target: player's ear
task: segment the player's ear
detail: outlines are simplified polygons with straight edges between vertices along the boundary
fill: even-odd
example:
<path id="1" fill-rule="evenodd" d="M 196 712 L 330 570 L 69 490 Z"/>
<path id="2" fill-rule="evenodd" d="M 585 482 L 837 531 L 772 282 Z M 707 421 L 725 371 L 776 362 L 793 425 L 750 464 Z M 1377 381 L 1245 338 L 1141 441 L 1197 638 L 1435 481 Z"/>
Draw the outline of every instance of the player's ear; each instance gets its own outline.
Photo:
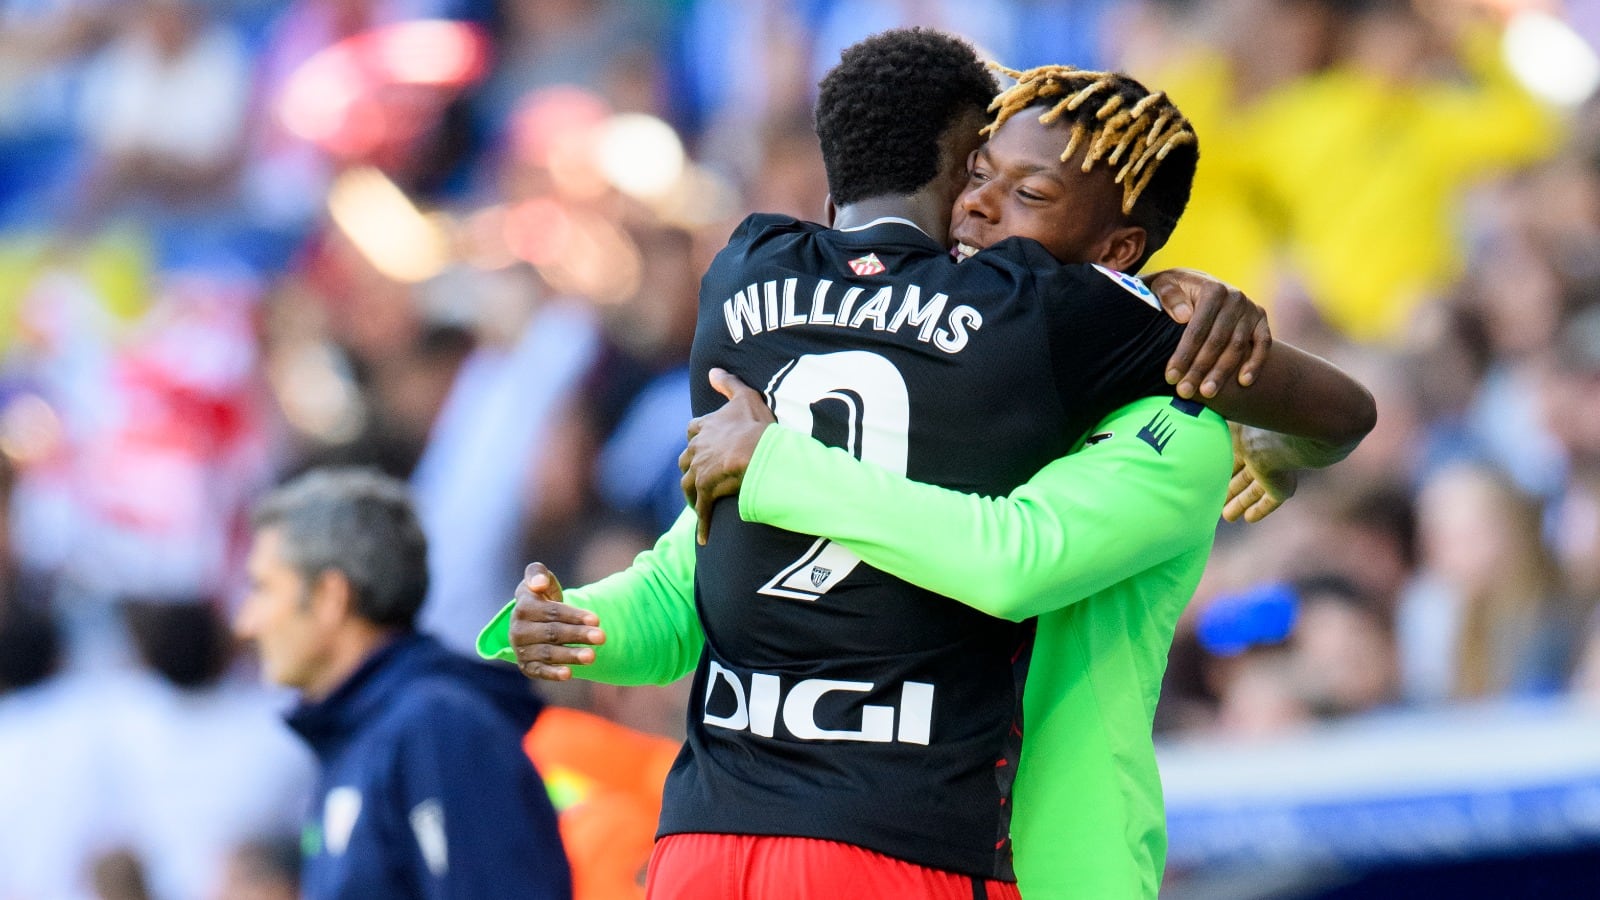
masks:
<path id="1" fill-rule="evenodd" d="M 1113 229 L 1102 243 L 1099 258 L 1093 261 L 1101 265 L 1119 272 L 1131 271 L 1144 254 L 1147 238 L 1147 231 L 1142 227 L 1131 224 Z"/>
<path id="2" fill-rule="evenodd" d="M 831 193 L 825 197 L 824 212 L 824 223 L 828 228 L 832 228 L 837 214 L 837 208 L 832 198 Z"/>

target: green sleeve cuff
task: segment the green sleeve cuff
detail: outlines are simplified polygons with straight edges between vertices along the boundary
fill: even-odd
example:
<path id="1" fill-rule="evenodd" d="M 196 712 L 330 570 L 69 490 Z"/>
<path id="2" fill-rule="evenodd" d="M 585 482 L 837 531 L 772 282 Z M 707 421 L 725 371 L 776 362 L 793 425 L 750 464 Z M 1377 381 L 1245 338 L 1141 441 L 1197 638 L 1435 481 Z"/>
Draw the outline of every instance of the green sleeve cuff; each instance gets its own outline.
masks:
<path id="1" fill-rule="evenodd" d="M 515 663 L 514 651 L 510 644 L 509 627 L 515 604 L 515 600 L 506 604 L 480 632 L 477 638 L 476 647 L 478 655 L 487 660 L 498 660 Z"/>
<path id="2" fill-rule="evenodd" d="M 767 474 L 775 456 L 782 456 L 784 446 L 792 446 L 795 441 L 811 442 L 810 438 L 793 430 L 776 425 L 769 425 L 760 438 L 741 482 L 738 497 L 738 508 L 741 519 L 753 522 L 761 521 L 758 511 L 762 509 L 763 485 L 772 481 Z"/>

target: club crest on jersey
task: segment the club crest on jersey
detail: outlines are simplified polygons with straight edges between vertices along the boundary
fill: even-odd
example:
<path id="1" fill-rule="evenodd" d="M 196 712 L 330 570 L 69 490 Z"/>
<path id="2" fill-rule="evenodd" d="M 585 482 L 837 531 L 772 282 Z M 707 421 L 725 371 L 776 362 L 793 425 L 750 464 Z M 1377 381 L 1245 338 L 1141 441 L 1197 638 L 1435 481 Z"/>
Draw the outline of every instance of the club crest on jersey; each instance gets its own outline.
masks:
<path id="1" fill-rule="evenodd" d="M 881 262 L 874 253 L 870 253 L 865 256 L 849 261 L 848 265 L 857 276 L 869 276 L 881 274 L 886 271 L 886 267 Z"/>
<path id="2" fill-rule="evenodd" d="M 810 580 L 814 587 L 821 587 L 832 573 L 832 569 L 820 566 L 813 566 L 810 575 Z"/>
<path id="3" fill-rule="evenodd" d="M 1175 433 L 1177 429 L 1165 412 L 1161 410 L 1147 424 L 1140 429 L 1137 436 L 1153 448 L 1159 454 L 1163 454 L 1166 447 Z"/>
<path id="4" fill-rule="evenodd" d="M 1101 266 L 1093 263 L 1094 268 L 1154 308 L 1161 309 L 1160 301 L 1148 287 L 1137 277 Z"/>

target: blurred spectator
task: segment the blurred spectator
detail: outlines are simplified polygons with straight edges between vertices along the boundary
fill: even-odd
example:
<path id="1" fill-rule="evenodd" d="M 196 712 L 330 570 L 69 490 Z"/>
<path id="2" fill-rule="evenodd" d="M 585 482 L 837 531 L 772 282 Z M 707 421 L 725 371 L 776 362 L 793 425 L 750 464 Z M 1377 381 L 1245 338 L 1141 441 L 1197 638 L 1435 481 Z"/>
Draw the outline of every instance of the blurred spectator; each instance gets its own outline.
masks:
<path id="1" fill-rule="evenodd" d="M 460 369 L 412 479 L 418 512 L 430 537 L 429 564 L 434 576 L 421 620 L 422 627 L 456 651 L 471 654 L 478 632 L 515 584 L 523 562 L 519 557 L 526 511 L 539 503 L 537 474 L 549 456 L 569 449 L 551 429 L 595 351 L 596 327 L 590 311 L 578 303 L 551 301 L 532 314 L 514 347 L 479 347 Z"/>
<path id="2" fill-rule="evenodd" d="M 685 446 L 685 428 L 690 416 L 688 355 L 695 328 L 700 270 L 692 234 L 679 228 L 633 229 L 645 262 L 639 290 L 612 317 L 608 331 L 649 374 L 648 380 L 630 397 L 620 419 L 603 435 L 594 475 L 601 498 L 613 510 L 633 517 L 658 533 L 665 531 L 682 511 L 684 504 L 677 461 Z"/>
<path id="3" fill-rule="evenodd" d="M 255 839 L 240 846 L 229 856 L 221 882 L 207 900 L 299 900 L 300 845 L 296 837 Z"/>
<path id="4" fill-rule="evenodd" d="M 1405 697 L 1415 702 L 1478 698 L 1509 693 L 1549 692 L 1563 683 L 1570 664 L 1572 628 L 1561 621 L 1558 573 L 1552 556 L 1542 543 L 1538 505 L 1493 470 L 1464 464 L 1441 469 L 1421 490 L 1418 508 L 1421 567 L 1417 581 L 1405 594 L 1397 614 Z"/>
<path id="5" fill-rule="evenodd" d="M 1319 717 L 1338 718 L 1359 715 L 1394 706 L 1399 701 L 1399 667 L 1392 609 L 1339 575 L 1320 575 L 1297 579 L 1294 585 L 1299 601 L 1299 617 L 1291 638 L 1297 666 L 1311 708 Z"/>
<path id="6" fill-rule="evenodd" d="M 1544 523 L 1546 539 L 1558 558 L 1567 587 L 1578 598 L 1586 598 L 1592 605 L 1600 596 L 1600 407 L 1595 390 L 1600 381 L 1600 306 L 1591 303 L 1563 322 L 1548 363 L 1538 369 L 1540 393 L 1531 401 L 1540 407 L 1538 434 L 1549 435 L 1559 454 Z"/>
<path id="7" fill-rule="evenodd" d="M 251 591 L 235 623 L 240 634 L 256 643 L 266 679 L 299 690 L 302 701 L 288 721 L 318 756 L 323 771 L 308 826 L 304 888 L 307 898 L 476 896 L 569 898 L 570 878 L 546 789 L 519 745 L 541 706 L 519 673 L 460 658 L 413 629 L 429 583 L 426 542 L 402 483 L 368 472 L 347 469 L 315 471 L 275 491 L 256 509 L 249 567 Z"/>
<path id="8" fill-rule="evenodd" d="M 1270 258 L 1280 253 L 1322 316 L 1343 334 L 1360 341 L 1398 342 L 1417 308 L 1443 290 L 1462 270 L 1463 253 L 1452 223 L 1470 186 L 1493 173 L 1549 155 L 1557 133 L 1556 118 L 1515 81 L 1499 60 L 1495 29 L 1464 4 L 1417 6 L 1409 0 L 1371 0 L 1347 9 L 1303 0 L 1257 3 L 1246 1 L 1207 8 L 1208 20 L 1222 28 L 1221 46 L 1241 49 L 1230 55 L 1202 50 L 1192 70 L 1202 77 L 1164 73 L 1159 83 L 1183 86 L 1174 99 L 1198 119 L 1207 161 L 1197 180 L 1194 212 L 1158 264 L 1206 265 L 1214 254 L 1222 271 L 1269 296 L 1280 291 Z M 1243 13 L 1231 29 L 1225 10 Z M 1231 118 L 1242 107 L 1242 122 Z"/>
<path id="9" fill-rule="evenodd" d="M 758 146 L 765 122 L 782 121 L 795 116 L 809 117 L 812 80 L 807 70 L 811 38 L 804 6 L 777 0 L 693 0 L 683 14 L 679 47 L 682 88 L 674 116 L 701 135 L 700 154 L 710 164 L 741 185 L 755 185 L 764 174 L 751 164 L 759 159 Z"/>
<path id="10" fill-rule="evenodd" d="M 1207 653 L 1205 678 L 1217 699 L 1216 730 L 1233 736 L 1266 737 L 1302 728 L 1315 721 L 1345 718 L 1393 706 L 1399 700 L 1399 666 L 1391 610 L 1343 576 L 1317 573 L 1286 582 L 1267 583 L 1237 594 L 1218 597 L 1200 610 L 1195 626 L 1199 645 Z"/>
<path id="11" fill-rule="evenodd" d="M 57 219 L 58 207 L 71 192 L 81 159 L 76 143 L 78 124 L 76 104 L 84 76 L 84 56 L 104 41 L 112 29 L 114 3 L 104 0 L 37 0 L 0 4 L 0 152 L 8 164 L 0 170 L 0 221 L 9 229 L 35 230 Z"/>
<path id="12" fill-rule="evenodd" d="M 596 91 L 620 111 L 655 112 L 665 93 L 656 86 L 655 48 L 659 45 L 660 3 L 653 0 L 503 0 L 502 11 L 501 58 L 496 73 L 481 93 L 481 113 L 493 122 L 505 122 L 521 97 L 536 90 L 565 83 Z M 633 83 L 642 74 L 643 84 Z"/>
<path id="13" fill-rule="evenodd" d="M 788 215 L 804 220 L 823 221 L 825 212 L 822 200 L 828 194 L 820 151 L 809 112 L 797 112 L 773 119 L 761 135 L 760 163 L 756 170 L 761 174 L 746 187 L 752 209 Z"/>
<path id="14" fill-rule="evenodd" d="M 90 210 L 104 210 L 120 199 L 144 199 L 169 208 L 218 201 L 240 152 L 249 82 L 249 61 L 239 40 L 210 16 L 210 5 L 196 0 L 142 0 L 124 6 L 121 30 L 90 68 L 83 101 L 82 124 L 94 157 L 83 203 Z"/>
<path id="15" fill-rule="evenodd" d="M 128 851 L 116 851 L 97 860 L 93 868 L 93 878 L 97 900 L 152 900 L 143 867 L 138 858 Z"/>
<path id="16" fill-rule="evenodd" d="M 1436 5 L 1431 20 L 1407 0 L 1374 0 L 1342 22 L 1338 56 L 1330 68 L 1286 87 L 1262 102 L 1258 143 L 1263 175 L 1284 203 L 1289 249 L 1297 273 L 1321 313 L 1342 332 L 1357 340 L 1397 341 L 1418 306 L 1435 295 L 1461 271 L 1462 252 L 1451 224 L 1467 187 L 1495 172 L 1549 155 L 1557 133 L 1555 117 L 1514 80 L 1499 59 L 1495 31 L 1464 5 Z"/>
<path id="17" fill-rule="evenodd" d="M 118 847 L 120 818 L 115 801 L 117 783 L 108 764 L 111 754 L 105 727 L 104 685 L 95 679 L 60 675 L 63 645 L 56 620 L 45 611 L 13 603 L 0 603 L 0 822 L 5 822 L 5 839 L 0 841 L 0 896 L 89 899 L 93 861 Z"/>
<path id="18" fill-rule="evenodd" d="M 293 828 L 307 813 L 314 767 L 308 753 L 281 727 L 270 699 L 258 689 L 222 680 L 233 655 L 227 624 L 210 603 L 137 600 L 124 604 L 128 629 L 145 672 L 124 677 L 113 694 L 117 704 L 105 722 L 115 743 L 117 779 L 132 827 L 125 841 L 144 867 L 152 895 L 169 900 L 203 900 L 219 878 L 231 849 L 258 835 Z"/>
<path id="19" fill-rule="evenodd" d="M 1270 302 L 1286 289 L 1279 272 L 1286 215 L 1281 199 L 1271 194 L 1261 169 L 1271 162 L 1260 158 L 1263 102 L 1288 85 L 1325 68 L 1332 56 L 1341 0 L 1219 0 L 1210 4 L 1157 0 L 1144 6 L 1145 26 L 1125 53 L 1124 65 L 1150 83 L 1171 86 L 1173 100 L 1193 123 L 1201 141 L 1203 164 L 1198 168 L 1189 206 L 1166 246 L 1153 259 L 1153 266 L 1198 266 L 1232 282 L 1260 300 Z"/>
<path id="20" fill-rule="evenodd" d="M 1362 595 L 1373 597 L 1387 610 L 1386 617 L 1392 632 L 1394 610 L 1403 591 L 1414 576 L 1418 561 L 1415 509 L 1409 491 L 1400 484 L 1384 483 L 1349 493 L 1339 498 L 1329 515 L 1327 535 L 1321 544 L 1325 551 L 1313 564 L 1326 572 L 1348 579 Z"/>

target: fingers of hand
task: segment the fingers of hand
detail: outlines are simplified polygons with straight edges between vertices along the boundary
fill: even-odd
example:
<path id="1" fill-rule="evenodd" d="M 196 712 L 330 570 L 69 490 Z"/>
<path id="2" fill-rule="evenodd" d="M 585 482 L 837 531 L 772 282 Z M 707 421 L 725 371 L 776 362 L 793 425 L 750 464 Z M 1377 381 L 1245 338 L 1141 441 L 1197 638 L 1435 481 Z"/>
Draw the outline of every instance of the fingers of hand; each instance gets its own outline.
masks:
<path id="1" fill-rule="evenodd" d="M 519 587 L 519 595 L 513 609 L 511 629 L 514 638 L 518 629 L 530 625 L 556 624 L 598 630 L 599 618 L 594 612 L 536 596 L 522 593 L 523 589 Z"/>
<path id="2" fill-rule="evenodd" d="M 557 682 L 571 680 L 571 670 L 564 666 L 552 666 L 535 662 L 519 663 L 518 668 L 527 678 Z"/>
<path id="3" fill-rule="evenodd" d="M 721 370 L 716 370 L 721 372 L 722 385 L 726 388 L 725 395 L 731 400 L 736 399 L 753 400 L 763 406 L 765 405 L 760 394 L 746 384 L 739 378 L 731 373 Z"/>
<path id="4" fill-rule="evenodd" d="M 513 633 L 513 645 L 518 667 L 527 677 L 545 680 L 562 681 L 571 677 L 570 665 L 589 665 L 594 659 L 594 650 L 588 647 L 569 647 L 551 643 L 543 643 L 519 639 L 519 635 Z"/>
<path id="5" fill-rule="evenodd" d="M 1252 329 L 1251 345 L 1249 358 L 1239 371 L 1239 383 L 1243 386 L 1248 386 L 1254 382 L 1265 362 L 1272 344 L 1272 338 L 1269 325 L 1263 315 Z"/>
<path id="6" fill-rule="evenodd" d="M 543 598 L 560 602 L 562 589 L 557 577 L 542 562 L 532 562 L 525 567 L 523 586 L 527 587 L 530 592 L 543 596 Z"/>
<path id="7" fill-rule="evenodd" d="M 709 538 L 709 532 L 715 499 L 712 490 L 712 485 L 697 485 L 697 492 L 694 505 L 698 519 L 697 536 L 697 542 L 701 545 L 705 545 Z"/>
<path id="8" fill-rule="evenodd" d="M 1218 394 L 1222 385 L 1235 376 L 1235 372 L 1247 357 L 1251 347 L 1252 329 L 1242 320 L 1233 331 L 1225 348 L 1205 377 L 1200 389 L 1202 396 L 1212 398 Z"/>
<path id="9" fill-rule="evenodd" d="M 590 648 L 605 643 L 604 631 L 593 626 L 547 622 L 543 623 L 516 623 L 510 633 L 512 645 L 519 659 L 566 663 L 592 661 L 594 651 Z"/>
<path id="10" fill-rule="evenodd" d="M 687 505 L 693 507 L 697 505 L 696 474 L 691 468 L 685 468 L 680 479 L 680 486 L 684 495 Z"/>
<path id="11" fill-rule="evenodd" d="M 713 389 L 726 398 L 732 400 L 735 396 L 736 386 L 743 386 L 729 373 L 723 369 L 715 367 L 709 371 L 709 382 Z"/>
<path id="12" fill-rule="evenodd" d="M 1282 502 L 1270 496 L 1264 496 L 1262 499 L 1253 504 L 1245 511 L 1244 516 L 1245 521 L 1251 523 L 1259 522 L 1281 506 Z"/>
<path id="13" fill-rule="evenodd" d="M 1181 337 L 1179 347 L 1169 364 L 1167 382 L 1177 384 L 1177 393 L 1188 400 L 1194 396 L 1205 373 L 1209 371 L 1231 336 L 1232 320 L 1218 296 L 1220 287 L 1211 285 L 1218 290 L 1209 290 L 1204 293 L 1196 307 L 1195 313 Z"/>
<path id="14" fill-rule="evenodd" d="M 1247 468 L 1241 468 L 1231 477 L 1222 517 L 1227 521 L 1234 522 L 1243 517 L 1248 521 L 1249 510 L 1268 494 L 1265 487 Z"/>
<path id="15" fill-rule="evenodd" d="M 523 648 L 545 645 L 598 645 L 604 643 L 605 637 L 603 630 L 589 623 L 554 620 L 536 621 L 524 620 L 513 620 L 509 630 L 512 645 L 521 657 Z"/>
<path id="16" fill-rule="evenodd" d="M 1150 287 L 1157 296 L 1168 315 L 1180 324 L 1188 323 L 1193 313 L 1193 306 L 1184 290 L 1169 279 L 1158 275 L 1151 280 Z"/>
<path id="17" fill-rule="evenodd" d="M 1228 504 L 1235 507 L 1242 512 L 1246 512 L 1266 496 L 1265 487 L 1258 481 L 1250 481 Z"/>
<path id="18" fill-rule="evenodd" d="M 1255 480 L 1253 474 L 1241 464 L 1236 467 L 1234 474 L 1230 480 L 1226 494 L 1231 498 L 1243 493 Z"/>
<path id="19" fill-rule="evenodd" d="M 1212 374 L 1236 339 L 1235 335 L 1241 311 L 1236 304 L 1226 303 L 1219 299 L 1203 341 L 1195 355 L 1193 363 L 1180 384 L 1189 386 L 1189 396 L 1193 396 L 1197 388 L 1205 397 L 1214 395 L 1216 388 L 1212 381 Z M 1211 387 L 1211 394 L 1204 394 L 1205 387 Z M 1226 297 L 1226 292 L 1219 289 L 1218 293 Z"/>

